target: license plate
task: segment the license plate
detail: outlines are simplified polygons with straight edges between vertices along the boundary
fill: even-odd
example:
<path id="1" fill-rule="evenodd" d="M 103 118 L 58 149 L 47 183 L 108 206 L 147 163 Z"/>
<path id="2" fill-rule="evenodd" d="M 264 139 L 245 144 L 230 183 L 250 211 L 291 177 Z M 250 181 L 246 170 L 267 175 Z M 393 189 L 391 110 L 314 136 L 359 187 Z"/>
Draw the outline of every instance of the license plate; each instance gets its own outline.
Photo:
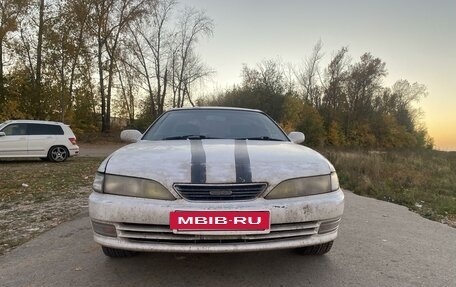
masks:
<path id="1" fill-rule="evenodd" d="M 270 211 L 175 211 L 170 213 L 170 229 L 177 231 L 265 231 L 270 229 Z"/>

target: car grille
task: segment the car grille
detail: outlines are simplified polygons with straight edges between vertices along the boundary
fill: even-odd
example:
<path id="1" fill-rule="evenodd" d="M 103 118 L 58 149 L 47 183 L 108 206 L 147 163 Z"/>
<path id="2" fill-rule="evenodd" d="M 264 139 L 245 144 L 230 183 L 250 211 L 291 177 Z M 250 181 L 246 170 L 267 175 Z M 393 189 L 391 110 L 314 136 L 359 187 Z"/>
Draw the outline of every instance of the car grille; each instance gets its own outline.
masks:
<path id="1" fill-rule="evenodd" d="M 118 237 L 131 241 L 138 242 L 173 243 L 202 244 L 219 243 L 237 243 L 262 242 L 288 238 L 295 239 L 308 237 L 317 234 L 319 226 L 318 220 L 309 222 L 292 223 L 280 224 L 272 224 L 270 233 L 266 234 L 231 235 L 202 235 L 180 234 L 174 234 L 168 225 L 154 225 L 121 223 L 116 225 Z"/>
<path id="2" fill-rule="evenodd" d="M 199 201 L 221 201 L 244 200 L 254 199 L 266 189 L 267 185 L 266 183 L 253 183 L 249 184 L 175 184 L 174 187 L 177 192 L 185 199 Z"/>

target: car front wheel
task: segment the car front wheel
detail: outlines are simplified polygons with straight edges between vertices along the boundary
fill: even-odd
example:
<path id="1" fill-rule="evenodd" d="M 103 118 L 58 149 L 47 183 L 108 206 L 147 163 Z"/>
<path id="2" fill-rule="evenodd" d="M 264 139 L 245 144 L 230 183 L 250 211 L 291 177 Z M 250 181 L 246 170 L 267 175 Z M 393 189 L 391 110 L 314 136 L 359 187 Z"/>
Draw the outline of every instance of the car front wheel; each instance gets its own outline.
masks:
<path id="1" fill-rule="evenodd" d="M 299 254 L 304 255 L 323 255 L 330 251 L 332 247 L 333 243 L 333 241 L 331 241 L 329 242 L 317 245 L 312 246 L 308 246 L 299 248 L 296 250 Z"/>
<path id="2" fill-rule="evenodd" d="M 64 147 L 60 146 L 55 146 L 51 148 L 48 153 L 48 158 L 50 161 L 57 162 L 62 162 L 66 160 L 68 158 L 69 154 L 68 150 Z"/>
<path id="3" fill-rule="evenodd" d="M 104 246 L 102 246 L 102 250 L 105 255 L 109 257 L 115 258 L 124 257 L 130 257 L 136 255 L 136 252 L 131 251 L 127 250 L 117 249 Z"/>

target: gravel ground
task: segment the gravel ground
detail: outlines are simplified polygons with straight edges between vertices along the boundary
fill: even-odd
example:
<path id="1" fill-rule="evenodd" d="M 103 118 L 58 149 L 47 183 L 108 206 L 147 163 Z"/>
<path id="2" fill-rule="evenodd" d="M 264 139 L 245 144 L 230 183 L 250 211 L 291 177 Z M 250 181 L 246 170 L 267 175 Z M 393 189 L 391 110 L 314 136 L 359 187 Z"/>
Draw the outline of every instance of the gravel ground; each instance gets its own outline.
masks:
<path id="1" fill-rule="evenodd" d="M 71 219 L 87 207 L 87 199 L 91 191 L 90 183 L 96 168 L 103 158 L 125 145 L 121 143 L 110 143 L 96 144 L 80 143 L 80 156 L 69 160 L 62 164 L 49 163 L 34 159 L 2 160 L 0 168 L 0 179 L 5 176 L 6 182 L 0 188 L 0 254 L 4 254 L 9 251 L 42 233 L 62 223 Z M 71 169 L 81 171 L 81 163 L 88 165 L 93 165 L 94 170 L 82 175 L 72 175 L 78 184 L 68 182 L 71 175 Z M 79 186 L 73 189 L 68 186 Z M 69 170 L 64 174 L 63 169 Z M 67 180 L 67 184 L 60 182 Z M 55 169 L 61 170 L 62 174 Z"/>
<path id="2" fill-rule="evenodd" d="M 0 239 L 2 243 L 0 246 L 0 254 L 6 253 L 15 247 L 48 230 L 70 219 L 87 207 L 88 203 L 87 198 L 91 191 L 90 187 L 84 187 L 68 193 L 63 196 L 55 196 L 48 200 L 43 202 L 29 201 L 25 201 L 18 203 L 7 205 L 2 205 L 0 209 Z"/>

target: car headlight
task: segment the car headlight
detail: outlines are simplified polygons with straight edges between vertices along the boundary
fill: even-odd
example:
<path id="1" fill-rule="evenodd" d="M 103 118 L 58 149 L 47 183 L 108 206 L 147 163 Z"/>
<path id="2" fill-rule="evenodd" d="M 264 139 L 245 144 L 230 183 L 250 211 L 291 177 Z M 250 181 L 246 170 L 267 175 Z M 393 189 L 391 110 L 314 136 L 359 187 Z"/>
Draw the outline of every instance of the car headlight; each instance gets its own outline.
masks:
<path id="1" fill-rule="evenodd" d="M 339 186 L 337 174 L 334 171 L 333 173 L 326 175 L 308 177 L 298 178 L 283 181 L 276 186 L 269 194 L 264 197 L 267 199 L 277 199 L 297 197 L 313 195 L 325 193 L 337 190 Z"/>
<path id="2" fill-rule="evenodd" d="M 103 187 L 102 192 L 110 194 L 154 199 L 165 200 L 175 200 L 176 198 L 164 187 L 159 183 L 152 180 L 131 177 L 119 176 L 115 175 L 105 174 L 101 184 Z M 96 186 L 98 188 L 101 176 L 97 175 L 95 178 L 94 184 L 94 190 L 97 191 L 95 188 Z"/>
<path id="3" fill-rule="evenodd" d="M 339 189 L 340 187 L 338 176 L 336 172 L 332 172 L 331 175 L 331 191 L 335 191 Z"/>
<path id="4" fill-rule="evenodd" d="M 103 191 L 104 173 L 97 172 L 95 176 L 94 181 L 92 187 L 94 191 L 101 193 L 103 192 Z"/>

